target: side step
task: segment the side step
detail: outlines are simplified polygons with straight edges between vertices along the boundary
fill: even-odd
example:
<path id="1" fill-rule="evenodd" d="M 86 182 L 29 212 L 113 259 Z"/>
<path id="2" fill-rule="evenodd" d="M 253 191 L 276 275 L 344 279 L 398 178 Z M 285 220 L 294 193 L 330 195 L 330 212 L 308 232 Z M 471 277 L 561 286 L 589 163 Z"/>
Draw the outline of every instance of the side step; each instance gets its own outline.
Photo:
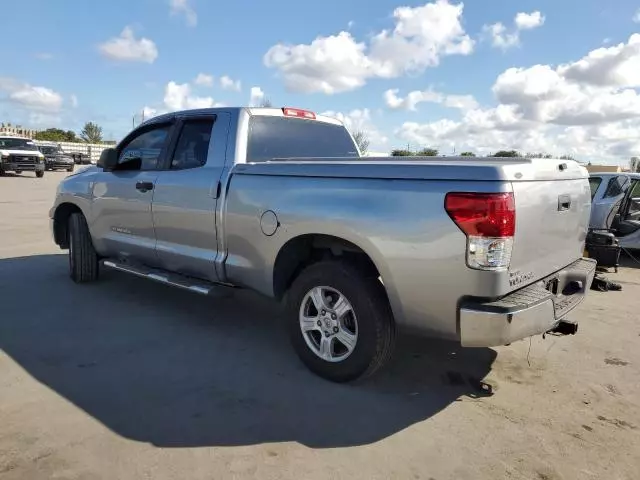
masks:
<path id="1" fill-rule="evenodd" d="M 214 295 L 219 294 L 221 297 L 223 291 L 227 291 L 232 287 L 229 285 L 217 284 L 184 276 L 158 269 L 154 269 L 140 265 L 134 265 L 127 263 L 110 260 L 103 260 L 103 265 L 111 269 L 128 273 L 144 278 L 168 285 L 180 288 L 203 295 Z"/>

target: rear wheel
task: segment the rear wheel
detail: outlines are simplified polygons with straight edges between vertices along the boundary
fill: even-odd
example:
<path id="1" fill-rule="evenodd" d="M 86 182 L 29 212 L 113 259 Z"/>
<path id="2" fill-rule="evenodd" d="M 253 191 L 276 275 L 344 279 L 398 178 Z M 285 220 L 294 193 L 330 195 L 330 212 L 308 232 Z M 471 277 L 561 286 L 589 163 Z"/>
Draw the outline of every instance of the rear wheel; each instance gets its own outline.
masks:
<path id="1" fill-rule="evenodd" d="M 43 177 L 45 172 L 43 171 L 45 170 L 39 170 L 41 171 L 36 171 L 35 174 L 37 178 L 41 178 Z"/>
<path id="2" fill-rule="evenodd" d="M 15 170 L 15 174 L 20 175 L 22 172 L 22 170 Z"/>
<path id="3" fill-rule="evenodd" d="M 69 218 L 68 226 L 69 264 L 70 278 L 77 283 L 85 283 L 97 280 L 99 273 L 98 257 L 93 245 L 84 214 L 78 213 L 73 213 Z"/>
<path id="4" fill-rule="evenodd" d="M 287 295 L 287 320 L 292 344 L 303 363 L 312 371 L 325 379 L 337 382 L 346 382 L 371 375 L 386 363 L 391 355 L 395 340 L 395 327 L 385 291 L 378 279 L 367 275 L 349 264 L 336 261 L 324 261 L 309 266 L 296 278 Z"/>

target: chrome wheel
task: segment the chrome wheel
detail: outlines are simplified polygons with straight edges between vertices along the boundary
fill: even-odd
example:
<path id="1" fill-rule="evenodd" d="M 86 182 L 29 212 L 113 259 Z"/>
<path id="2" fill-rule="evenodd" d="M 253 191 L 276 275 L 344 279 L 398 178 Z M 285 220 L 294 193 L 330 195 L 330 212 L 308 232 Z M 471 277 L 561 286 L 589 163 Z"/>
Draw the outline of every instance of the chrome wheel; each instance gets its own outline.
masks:
<path id="1" fill-rule="evenodd" d="M 357 319 L 352 305 L 344 295 L 331 287 L 322 286 L 313 288 L 303 297 L 299 312 L 299 321 L 301 332 L 309 349 L 320 358 L 329 362 L 339 362 L 349 357 L 356 347 L 358 335 Z"/>

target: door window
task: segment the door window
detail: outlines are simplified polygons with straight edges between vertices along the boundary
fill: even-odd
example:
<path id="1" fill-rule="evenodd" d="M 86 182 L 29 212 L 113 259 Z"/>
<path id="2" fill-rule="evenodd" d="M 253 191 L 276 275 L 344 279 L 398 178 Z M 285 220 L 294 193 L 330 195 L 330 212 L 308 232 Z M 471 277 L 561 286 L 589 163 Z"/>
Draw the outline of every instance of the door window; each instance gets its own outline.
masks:
<path id="1" fill-rule="evenodd" d="M 589 179 L 589 183 L 591 191 L 591 199 L 593 200 L 598 189 L 602 181 L 603 180 L 599 177 L 590 177 Z"/>
<path id="2" fill-rule="evenodd" d="M 640 181 L 635 181 L 632 187 L 632 191 L 630 193 L 628 201 L 628 209 L 627 213 L 626 218 L 630 220 L 640 220 Z"/>
<path id="3" fill-rule="evenodd" d="M 167 141 L 171 127 L 170 125 L 162 125 L 145 131 L 136 136 L 121 148 L 118 161 L 118 164 L 122 164 L 134 158 L 141 158 L 140 170 L 154 170 L 157 168 L 160 155 Z"/>
<path id="4" fill-rule="evenodd" d="M 629 183 L 629 177 L 622 175 L 611 178 L 607 186 L 607 190 L 605 191 L 604 198 L 616 197 L 624 193 L 628 187 Z"/>
<path id="5" fill-rule="evenodd" d="M 169 167 L 173 170 L 189 169 L 201 167 L 206 164 L 214 120 L 210 119 L 203 119 L 189 120 L 184 123 Z"/>

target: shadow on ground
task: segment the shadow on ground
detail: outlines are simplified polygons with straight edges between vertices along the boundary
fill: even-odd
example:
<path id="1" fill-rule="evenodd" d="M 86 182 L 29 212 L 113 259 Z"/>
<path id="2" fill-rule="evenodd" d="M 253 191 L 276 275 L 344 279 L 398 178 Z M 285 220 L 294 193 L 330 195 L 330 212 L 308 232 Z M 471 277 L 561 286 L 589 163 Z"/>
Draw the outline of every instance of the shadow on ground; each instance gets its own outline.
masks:
<path id="1" fill-rule="evenodd" d="M 635 249 L 633 250 L 625 249 L 620 256 L 620 266 L 627 268 L 640 268 L 640 250 Z"/>
<path id="2" fill-rule="evenodd" d="M 227 446 L 293 441 L 318 449 L 367 444 L 384 438 L 432 416 L 462 396 L 490 395 L 481 381 L 489 372 L 496 353 L 489 349 L 465 349 L 443 342 L 402 339 L 393 363 L 379 376 L 356 385 L 335 385 L 312 375 L 299 363 L 278 320 L 278 309 L 269 301 L 247 292 L 235 292 L 231 298 L 206 298 L 114 272 L 105 272 L 100 282 L 85 286 L 73 285 L 67 277 L 66 257 L 58 254 L 0 260 L 0 347 L 32 376 L 122 436 L 164 447 Z"/>

